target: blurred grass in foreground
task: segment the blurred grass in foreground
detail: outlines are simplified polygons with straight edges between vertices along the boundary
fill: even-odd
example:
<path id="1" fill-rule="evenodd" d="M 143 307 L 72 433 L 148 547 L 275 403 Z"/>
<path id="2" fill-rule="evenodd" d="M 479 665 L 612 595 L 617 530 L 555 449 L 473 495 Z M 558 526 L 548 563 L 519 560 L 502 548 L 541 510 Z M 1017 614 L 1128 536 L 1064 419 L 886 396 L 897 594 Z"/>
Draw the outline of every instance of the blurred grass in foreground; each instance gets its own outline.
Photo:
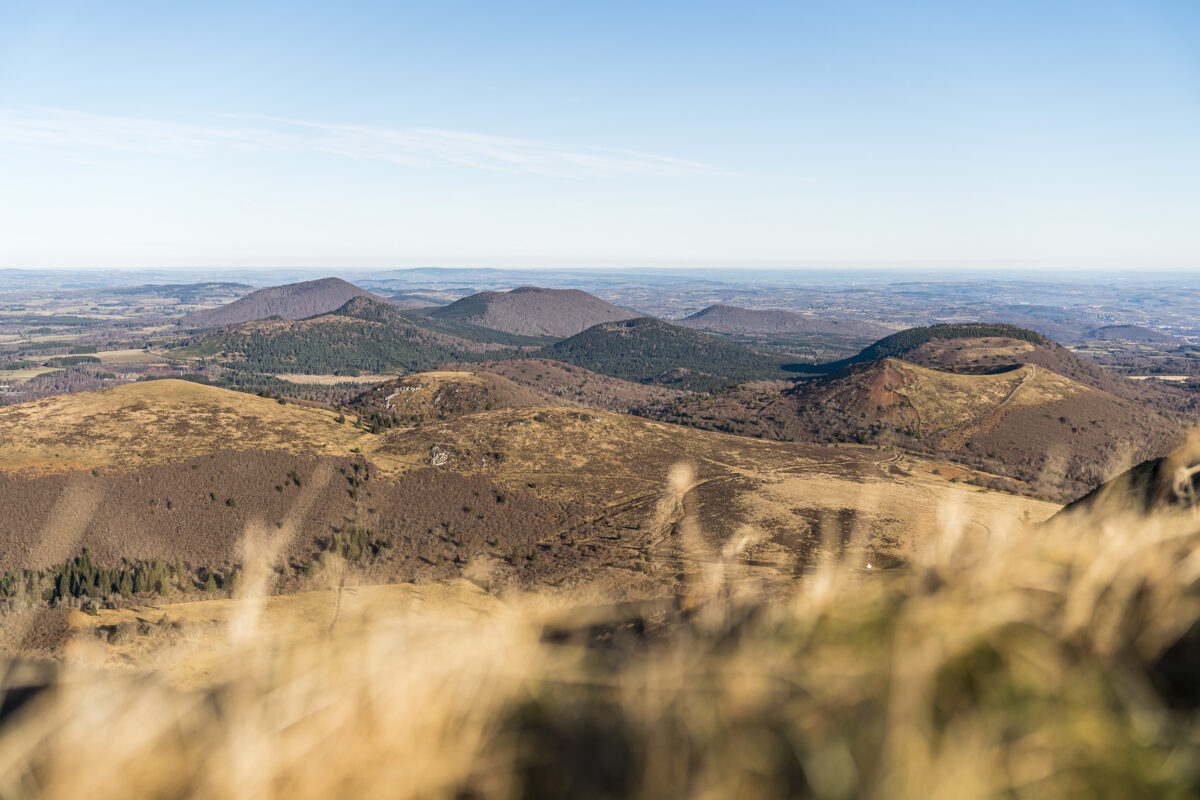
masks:
<path id="1" fill-rule="evenodd" d="M 822 563 L 784 590 L 761 588 L 737 563 L 743 541 L 729 544 L 719 559 L 702 560 L 676 599 L 624 609 L 575 609 L 537 597 L 510 600 L 501 612 L 473 619 L 435 613 L 353 627 L 303 641 L 269 632 L 258 623 L 261 604 L 251 597 L 232 626 L 231 678 L 215 688 L 190 691 L 168 687 L 154 675 L 66 664 L 53 685 L 7 715 L 0 729 L 0 797 L 104 798 L 731 797 L 1186 797 L 1200 792 L 1200 638 L 1192 628 L 1200 617 L 1200 525 L 1192 512 L 1116 516 L 1108 510 L 1057 518 L 1038 528 L 994 529 L 986 542 L 965 540 L 951 514 L 898 569 L 866 570 L 860 547 L 827 542 Z M 248 563 L 248 591 L 265 590 Z M 699 534 L 686 519 L 681 534 L 698 542 Z"/>

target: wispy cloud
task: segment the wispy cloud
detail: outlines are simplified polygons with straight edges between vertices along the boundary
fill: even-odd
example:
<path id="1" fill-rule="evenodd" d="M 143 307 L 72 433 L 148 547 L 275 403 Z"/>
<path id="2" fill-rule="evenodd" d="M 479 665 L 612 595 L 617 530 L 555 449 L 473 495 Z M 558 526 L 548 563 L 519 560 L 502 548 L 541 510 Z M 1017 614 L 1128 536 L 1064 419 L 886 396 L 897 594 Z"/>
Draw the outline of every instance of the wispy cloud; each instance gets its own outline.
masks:
<path id="1" fill-rule="evenodd" d="M 625 175 L 669 177 L 730 174 L 704 164 L 655 154 L 597 147 L 566 147 L 538 141 L 432 128 L 386 128 L 261 116 L 223 115 L 206 124 L 143 119 L 54 109 L 22 113 L 0 111 L 0 146 L 52 151 L 75 161 L 99 150 L 166 155 L 194 156 L 215 151 L 310 153 L 379 161 L 406 167 L 455 167 L 566 178 L 607 177 Z"/>

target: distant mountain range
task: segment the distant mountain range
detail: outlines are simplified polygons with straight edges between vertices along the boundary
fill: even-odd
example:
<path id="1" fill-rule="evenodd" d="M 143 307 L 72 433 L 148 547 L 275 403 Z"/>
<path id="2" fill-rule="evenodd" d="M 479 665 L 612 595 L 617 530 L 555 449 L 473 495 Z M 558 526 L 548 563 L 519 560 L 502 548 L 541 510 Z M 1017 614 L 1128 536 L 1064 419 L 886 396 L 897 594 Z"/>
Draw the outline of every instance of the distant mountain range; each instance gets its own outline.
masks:
<path id="1" fill-rule="evenodd" d="M 1079 356 L 1039 332 L 1003 323 L 951 323 L 892 332 L 844 360 L 804 368 L 813 379 L 797 381 L 782 351 L 756 345 L 753 336 L 842 335 L 852 339 L 884 329 L 871 323 L 813 317 L 782 310 L 714 305 L 676 324 L 640 316 L 581 291 L 526 287 L 504 292 L 480 292 L 443 307 L 404 311 L 345 282 L 324 281 L 278 288 L 276 293 L 297 300 L 284 309 L 296 314 L 308 302 L 328 302 L 339 293 L 353 294 L 342 306 L 301 319 L 258 319 L 193 338 L 178 356 L 213 356 L 243 372 L 329 375 L 431 370 L 452 362 L 464 371 L 485 360 L 502 379 L 423 380 L 429 391 L 386 385 L 364 397 L 362 407 L 376 425 L 545 401 L 571 395 L 597 407 L 633 410 L 664 421 L 779 440 L 891 445 L 947 459 L 1015 481 L 1004 486 L 1059 499 L 1073 498 L 1131 459 L 1161 455 L 1181 433 L 1195 400 L 1174 388 L 1128 380 Z M 279 309 L 288 304 L 259 302 L 258 292 L 221 309 L 226 318 Z M 1132 326 L 1108 326 L 1092 333 L 1121 340 L 1153 339 L 1157 332 Z M 597 397 L 608 390 L 621 396 L 618 402 Z M 404 394 L 406 411 L 395 403 Z"/>
<path id="2" fill-rule="evenodd" d="M 786 377 L 781 361 L 722 338 L 642 316 L 594 325 L 575 335 L 546 344 L 548 338 L 524 336 L 466 322 L 475 318 L 497 324 L 496 317 L 404 311 L 360 295 L 332 312 L 300 320 L 268 319 L 245 323 L 197 336 L 173 353 L 176 357 L 221 357 L 225 362 L 262 373 L 341 374 L 431 369 L 442 363 L 532 356 L 570 364 L 622 380 L 705 392 L 748 380 Z M 544 322 L 553 321 L 553 314 L 536 317 Z M 576 292 L 565 299 L 577 302 Z"/>

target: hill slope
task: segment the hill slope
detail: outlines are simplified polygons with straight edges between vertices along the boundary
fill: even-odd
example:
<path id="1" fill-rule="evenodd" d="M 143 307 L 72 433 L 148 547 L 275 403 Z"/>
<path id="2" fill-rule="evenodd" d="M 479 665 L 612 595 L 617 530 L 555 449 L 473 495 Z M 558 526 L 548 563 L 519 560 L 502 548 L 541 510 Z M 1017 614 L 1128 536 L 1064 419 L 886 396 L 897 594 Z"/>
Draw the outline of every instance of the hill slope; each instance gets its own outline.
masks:
<path id="1" fill-rule="evenodd" d="M 596 325 L 577 335 L 543 348 L 539 355 L 544 358 L 568 363 L 607 375 L 635 382 L 652 383 L 699 391 L 707 391 L 745 381 L 786 376 L 779 361 L 758 354 L 746 347 L 709 335 L 654 319 L 644 317 L 625 321 Z"/>
<path id="2" fill-rule="evenodd" d="M 471 333 L 470 326 L 452 326 L 460 336 L 420 325 L 390 306 L 364 297 L 355 297 L 331 313 L 301 320 L 261 320 L 197 337 L 173 354 L 182 357 L 208 357 L 220 354 L 223 361 L 239 367 L 268 373 L 351 374 L 356 371 L 383 372 L 399 370 L 426 370 L 446 361 L 461 360 L 474 354 L 492 351 L 499 353 L 511 349 L 500 343 L 463 338 Z M 484 331 L 483 339 L 503 339 L 507 334 Z"/>
<path id="3" fill-rule="evenodd" d="M 1077 355 L 1061 345 L 1033 331 L 1005 324 L 972 323 L 936 325 L 905 330 L 881 339 L 850 359 L 821 366 L 827 374 L 851 365 L 890 357 L 939 370 L 980 372 L 995 368 L 1023 364 L 1034 364 L 1088 386 L 1163 412 L 1186 412 L 1195 408 L 1196 400 L 1178 389 L 1129 380 Z"/>
<path id="4" fill-rule="evenodd" d="M 292 404 L 282 405 L 271 399 L 181 380 L 159 380 L 127 384 L 109 389 L 58 396 L 0 408 L 0 470 L 46 472 L 139 467 L 210 454 L 222 450 L 245 451 L 273 449 L 294 452 L 348 451 L 362 437 L 350 428 L 336 423 L 334 412 Z"/>
<path id="5" fill-rule="evenodd" d="M 872 323 L 855 320 L 822 317 L 801 314 L 781 309 L 749 309 L 721 304 L 716 304 L 677 321 L 676 324 L 694 329 L 727 333 L 824 333 L 866 337 L 887 335 L 888 329 Z"/>
<path id="6" fill-rule="evenodd" d="M 379 421 L 374 427 L 380 429 L 423 422 L 427 419 L 442 419 L 494 409 L 543 405 L 547 402 L 546 396 L 495 374 L 485 372 L 436 371 L 404 376 L 371 386 L 349 405 L 355 412 L 373 416 L 371 421 Z"/>
<path id="7" fill-rule="evenodd" d="M 686 391 L 624 380 L 569 364 L 542 358 L 522 358 L 460 365 L 443 365 L 443 369 L 459 368 L 496 375 L 523 387 L 541 397 L 543 404 L 573 405 L 623 413 L 627 413 L 648 405 L 670 401 L 683 396 Z"/>
<path id="8" fill-rule="evenodd" d="M 1007 509 L 1047 516 L 1053 507 L 1001 494 L 978 495 L 946 483 L 916 460 L 898 477 L 887 454 L 748 440 L 598 411 L 543 406 L 486 410 L 373 435 L 332 413 L 180 381 L 155 381 L 15 406 L 0 411 L 0 504 L 0 570 L 56 568 L 88 548 L 97 568 L 124 569 L 122 559 L 161 559 L 159 592 L 199 591 L 215 570 L 223 587 L 241 558 L 243 540 L 272 544 L 281 554 L 276 564 L 277 591 L 304 589 L 335 548 L 353 573 L 373 582 L 470 576 L 489 582 L 594 586 L 610 596 L 659 595 L 684 567 L 717 552 L 742 525 L 753 525 L 763 536 L 747 553 L 764 577 L 789 578 L 815 555 L 825 517 L 861 528 L 875 552 L 892 551 L 929 526 L 940 502 L 964 504 L 980 521 Z M 673 533 L 686 506 L 702 525 L 701 538 L 684 548 Z M 31 596 L 52 598 L 63 586 L 51 573 L 32 581 Z M 886 513 L 859 505 L 864 491 L 886 502 Z M 695 476 L 666 479 L 681 461 L 695 464 Z M 95 596 L 95 571 L 75 561 Z"/>
<path id="9" fill-rule="evenodd" d="M 952 341 L 956 343 L 979 339 L 1004 339 L 1028 343 L 1015 352 L 1028 352 L 1035 346 L 1048 346 L 1053 344 L 1049 339 L 1033 331 L 1010 325 L 994 323 L 964 323 L 960 324 L 943 324 L 906 329 L 886 336 L 865 348 L 854 356 L 822 366 L 826 372 L 834 372 L 854 364 L 869 362 L 890 357 L 903 357 L 926 344 Z"/>
<path id="10" fill-rule="evenodd" d="M 261 289 L 224 306 L 195 312 L 182 318 L 179 324 L 185 328 L 213 328 L 265 319 L 276 316 L 294 320 L 334 311 L 356 297 L 365 297 L 384 303 L 382 298 L 343 280 L 333 277 Z"/>
<path id="11" fill-rule="evenodd" d="M 783 392 L 745 390 L 716 395 L 707 400 L 690 397 L 648 412 L 660 419 L 757 436 L 818 442 L 846 442 L 890 445 L 953 460 L 976 469 L 1025 482 L 1030 491 L 1068 500 L 1137 460 L 1165 452 L 1177 443 L 1184 427 L 1182 419 L 1076 381 L 1035 364 L 1008 365 L 978 372 L 948 372 L 889 358 L 851 366 L 833 375 L 802 382 Z"/>
<path id="12" fill-rule="evenodd" d="M 508 292 L 480 292 L 428 313 L 431 318 L 460 322 L 519 335 L 561 338 L 572 336 L 600 323 L 637 318 L 639 315 L 613 305 L 580 290 L 521 287 Z"/>

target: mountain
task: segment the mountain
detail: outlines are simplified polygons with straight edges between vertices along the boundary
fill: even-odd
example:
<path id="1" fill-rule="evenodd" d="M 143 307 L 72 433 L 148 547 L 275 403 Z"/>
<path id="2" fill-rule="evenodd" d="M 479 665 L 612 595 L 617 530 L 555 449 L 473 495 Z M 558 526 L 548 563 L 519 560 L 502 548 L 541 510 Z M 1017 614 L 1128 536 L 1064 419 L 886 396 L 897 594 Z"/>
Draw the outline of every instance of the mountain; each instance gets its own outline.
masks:
<path id="1" fill-rule="evenodd" d="M 940 354 L 962 349 L 962 343 L 974 340 L 1011 340 L 1011 342 L 983 342 L 979 347 L 980 352 L 973 351 L 965 356 L 954 354 L 942 366 L 962 365 L 971 357 L 996 356 L 1006 358 L 1018 353 L 1031 352 L 1036 346 L 1051 347 L 1054 343 L 1044 336 L 1031 330 L 1001 323 L 953 323 L 911 328 L 888 335 L 871 344 L 854 356 L 822 366 L 825 372 L 835 372 L 853 364 L 869 362 L 889 357 L 904 357 L 930 343 L 942 349 L 934 351 Z M 971 365 L 979 365 L 982 361 L 972 360 Z M 944 342 L 952 342 L 950 346 L 943 345 Z M 904 358 L 915 363 L 914 359 Z"/>
<path id="2" fill-rule="evenodd" d="M 374 452 L 376 458 L 391 457 L 406 463 L 436 465 L 440 470 L 485 476 L 512 485 L 534 488 L 541 497 L 603 510 L 591 528 L 598 536 L 589 543 L 603 543 L 634 556 L 633 569 L 653 575 L 679 564 L 678 512 L 662 504 L 667 474 L 674 474 L 695 514 L 703 548 L 716 547 L 748 524 L 762 537 L 749 556 L 763 564 L 805 564 L 814 554 L 824 515 L 843 531 L 857 525 L 870 549 L 887 547 L 885 541 L 908 542 L 933 519 L 938 505 L 953 498 L 964 503 L 967 516 L 982 521 L 980 504 L 991 505 L 992 510 L 1027 508 L 1038 518 L 1045 514 L 1043 503 L 1023 505 L 1028 500 L 954 485 L 933 471 L 941 466 L 884 452 L 765 441 L 694 430 L 608 412 L 545 406 L 496 410 L 385 433 Z M 537 565 L 588 545 L 583 535 L 571 546 L 565 551 L 551 549 L 537 556 Z M 879 504 L 865 509 L 861 503 L 862 492 L 875 493 Z M 693 464 L 693 476 L 682 465 Z"/>
<path id="3" fill-rule="evenodd" d="M 1171 395 L 1148 391 L 1085 361 L 1033 331 L 986 325 L 982 326 L 943 326 L 905 331 L 875 343 L 835 373 L 788 385 L 752 386 L 706 398 L 691 397 L 643 410 L 656 419 L 774 439 L 888 445 L 952 460 L 978 470 L 1022 482 L 997 484 L 1060 499 L 1072 498 L 1135 461 L 1165 453 L 1178 442 L 1188 423 Z"/>
<path id="4" fill-rule="evenodd" d="M 486 549 L 485 537 L 505 549 L 528 546 L 576 523 L 576 515 L 557 502 L 540 498 L 526 486 L 503 486 L 484 476 L 466 475 L 388 460 L 386 465 L 369 464 L 362 454 L 379 440 L 343 415 L 182 381 L 165 380 L 133 384 L 106 391 L 78 394 L 0 409 L 0 500 L 6 512 L 0 532 L 0 572 L 66 564 L 84 551 L 97 568 L 132 571 L 127 564 L 150 558 L 168 566 L 153 570 L 166 588 L 195 593 L 213 573 L 223 588 L 240 567 L 244 541 L 279 531 L 279 592 L 294 589 L 315 564 L 334 549 L 361 567 L 364 578 L 384 583 L 388 575 L 449 575 L 461 569 L 439 553 L 454 550 L 448 537 Z M 57 591 L 53 575 L 35 593 Z M 468 514 L 461 509 L 473 504 L 479 512 Z M 96 597 L 112 590 L 90 589 Z"/>
<path id="5" fill-rule="evenodd" d="M 428 313 L 431 318 L 454 321 L 524 336 L 563 338 L 572 336 L 600 323 L 637 318 L 638 314 L 615 306 L 580 290 L 570 289 L 550 289 L 526 286 L 506 292 L 483 292 L 468 296 Z"/>
<path id="6" fill-rule="evenodd" d="M 172 354 L 178 357 L 217 357 L 225 364 L 264 373 L 346 374 L 430 369 L 445 361 L 458 361 L 484 352 L 508 353 L 512 348 L 505 343 L 512 335 L 451 322 L 429 321 L 419 315 L 410 315 L 369 297 L 356 296 L 332 312 L 300 320 L 267 319 L 243 324 L 195 337 Z"/>
<path id="7" fill-rule="evenodd" d="M 1150 328 L 1132 325 L 1111 325 L 1097 328 L 1087 333 L 1086 339 L 1096 340 L 1181 345 L 1186 344 L 1183 340 Z"/>
<path id="8" fill-rule="evenodd" d="M 821 333 L 860 337 L 875 337 L 887 335 L 889 330 L 879 325 L 863 321 L 806 315 L 780 309 L 748 309 L 717 303 L 687 317 L 677 320 L 675 324 L 694 329 L 726 333 Z"/>
<path id="9" fill-rule="evenodd" d="M 881 339 L 851 358 L 820 366 L 821 371 L 830 373 L 851 365 L 890 357 L 939 370 L 979 372 L 1016 364 L 1034 364 L 1083 384 L 1161 411 L 1186 412 L 1194 410 L 1196 400 L 1176 388 L 1129 380 L 1077 355 L 1056 342 L 1034 331 L 1006 324 L 990 323 L 960 323 L 935 325 L 904 330 Z"/>
<path id="10" fill-rule="evenodd" d="M 224 306 L 191 313 L 182 318 L 179 323 L 182 327 L 198 329 L 220 327 L 275 317 L 294 320 L 334 311 L 355 297 L 365 297 L 384 303 L 382 298 L 343 280 L 333 277 L 261 289 Z"/>
<path id="11" fill-rule="evenodd" d="M 634 382 L 651 383 L 698 391 L 707 391 L 745 381 L 786 376 L 779 361 L 759 354 L 747 347 L 713 336 L 647 317 L 596 325 L 574 336 L 545 347 L 537 354 L 544 358 L 576 365 L 596 372 Z"/>

